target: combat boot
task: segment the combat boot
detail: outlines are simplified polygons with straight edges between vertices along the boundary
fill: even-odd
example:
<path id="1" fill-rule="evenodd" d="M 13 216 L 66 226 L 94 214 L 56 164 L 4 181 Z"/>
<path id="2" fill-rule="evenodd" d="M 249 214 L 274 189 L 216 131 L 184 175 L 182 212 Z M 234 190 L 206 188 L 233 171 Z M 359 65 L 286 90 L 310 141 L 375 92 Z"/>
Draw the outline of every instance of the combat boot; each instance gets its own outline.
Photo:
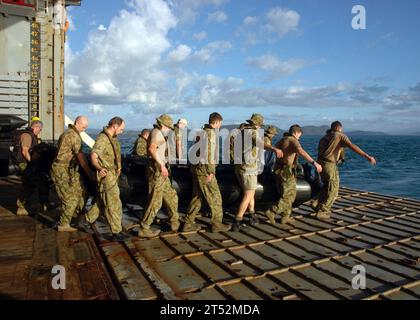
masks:
<path id="1" fill-rule="evenodd" d="M 58 231 L 61 232 L 75 232 L 79 230 L 70 226 L 71 225 L 63 226 L 59 225 L 57 228 Z"/>
<path id="2" fill-rule="evenodd" d="M 318 210 L 319 204 L 319 200 L 317 199 L 313 200 L 311 203 L 311 208 L 314 209 L 312 210 L 316 212 Z"/>
<path id="3" fill-rule="evenodd" d="M 275 218 L 275 214 L 269 210 L 268 210 L 264 212 L 264 215 L 268 218 L 268 222 L 271 224 L 276 224 Z"/>
<path id="4" fill-rule="evenodd" d="M 295 221 L 295 219 L 288 215 L 284 216 L 281 219 L 280 223 L 282 224 L 286 224 L 291 223 Z"/>
<path id="5" fill-rule="evenodd" d="M 232 226 L 224 224 L 220 222 L 216 222 L 212 224 L 212 227 L 211 232 L 215 233 L 220 232 L 226 232 L 230 230 Z"/>
<path id="6" fill-rule="evenodd" d="M 197 231 L 201 230 L 201 227 L 198 225 L 197 224 L 185 223 L 182 229 L 183 232 Z"/>
<path id="7" fill-rule="evenodd" d="M 79 223 L 79 228 L 86 232 L 86 233 L 93 234 L 94 234 L 93 225 L 87 221 L 85 216 L 84 216 Z"/>
<path id="8" fill-rule="evenodd" d="M 232 231 L 235 232 L 239 232 L 242 228 L 242 220 L 239 220 L 235 219 L 232 225 Z"/>
<path id="9" fill-rule="evenodd" d="M 125 235 L 121 232 L 117 234 L 113 234 L 112 237 L 111 241 L 114 242 L 124 242 L 128 240 L 129 240 L 130 237 L 129 237 Z"/>
<path id="10" fill-rule="evenodd" d="M 316 213 L 316 218 L 323 220 L 327 220 L 331 218 L 331 217 L 330 213 L 326 212 L 323 212 L 321 211 Z"/>
<path id="11" fill-rule="evenodd" d="M 29 212 L 24 208 L 20 208 L 20 206 L 17 210 L 16 215 L 19 216 L 29 216 Z"/>
<path id="12" fill-rule="evenodd" d="M 152 238 L 156 237 L 160 234 L 160 230 L 153 230 L 149 229 L 139 228 L 138 235 L 139 237 L 144 238 Z"/>
<path id="13" fill-rule="evenodd" d="M 173 232 L 177 232 L 179 228 L 180 224 L 181 223 L 177 220 L 172 222 L 171 223 L 171 231 Z"/>
<path id="14" fill-rule="evenodd" d="M 259 224 L 259 220 L 258 216 L 254 213 L 250 213 L 249 225 L 253 226 Z"/>

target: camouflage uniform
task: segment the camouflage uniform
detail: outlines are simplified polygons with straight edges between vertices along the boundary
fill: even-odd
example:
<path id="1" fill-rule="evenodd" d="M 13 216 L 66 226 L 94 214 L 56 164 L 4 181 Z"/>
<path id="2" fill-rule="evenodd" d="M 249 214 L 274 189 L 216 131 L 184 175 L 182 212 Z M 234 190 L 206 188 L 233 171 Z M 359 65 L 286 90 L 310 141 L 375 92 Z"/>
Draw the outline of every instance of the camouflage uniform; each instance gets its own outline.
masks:
<path id="1" fill-rule="evenodd" d="M 51 172 L 51 177 L 54 183 L 58 195 L 61 201 L 61 216 L 59 221 L 59 225 L 64 226 L 68 226 L 70 223 L 73 216 L 77 216 L 78 213 L 83 210 L 87 197 L 87 192 L 80 174 L 77 155 L 82 152 L 82 142 L 80 134 L 74 126 L 70 125 L 68 130 L 61 135 L 58 144 L 57 155 L 52 165 Z"/>
<path id="2" fill-rule="evenodd" d="M 133 154 L 144 157 L 147 157 L 147 141 L 143 136 L 139 136 L 139 137 L 136 141 L 133 150 Z"/>
<path id="3" fill-rule="evenodd" d="M 235 164 L 235 172 L 239 183 L 241 187 L 244 191 L 252 190 L 256 190 L 258 185 L 257 179 L 259 167 L 259 163 L 257 146 L 258 134 L 256 126 L 263 126 L 264 118 L 262 115 L 257 114 L 253 114 L 250 120 L 246 120 L 250 123 L 248 124 L 242 124 L 239 129 L 241 130 L 242 138 L 242 149 L 243 155 L 241 164 Z M 248 133 L 251 134 L 251 146 L 247 148 L 246 143 Z"/>
<path id="4" fill-rule="evenodd" d="M 277 159 L 274 169 L 276 177 L 276 183 L 280 196 L 279 201 L 266 211 L 267 215 L 273 216 L 278 213 L 284 217 L 289 217 L 292 212 L 292 207 L 296 197 L 296 168 L 298 157 L 296 153 L 300 145 L 299 141 L 294 137 L 289 134 L 285 134 L 284 138 L 277 143 L 276 147 L 283 151 L 284 157 L 280 159 Z"/>
<path id="5" fill-rule="evenodd" d="M 320 141 L 318 147 L 318 161 L 322 166 L 321 176 L 323 183 L 323 187 L 313 206 L 318 215 L 323 216 L 329 216 L 331 212 L 331 209 L 335 201 L 338 196 L 340 183 L 339 171 L 337 165 L 338 162 L 344 161 L 344 148 L 351 145 L 351 141 L 345 134 L 329 130 L 325 136 Z"/>
<path id="6" fill-rule="evenodd" d="M 113 234 L 119 234 L 122 230 L 122 204 L 120 198 L 120 192 L 118 184 L 119 172 L 121 169 L 121 147 L 117 138 L 109 135 L 105 128 L 99 135 L 91 152 L 98 154 L 98 161 L 100 166 L 108 171 L 107 175 L 103 177 L 97 172 L 97 182 L 99 197 L 87 214 L 86 217 L 87 222 L 94 223 L 102 212 L 104 213 Z"/>
<path id="7" fill-rule="evenodd" d="M 188 224 L 194 224 L 197 216 L 205 200 L 208 204 L 211 211 L 211 221 L 212 225 L 222 223 L 223 214 L 222 199 L 216 176 L 216 151 L 217 146 L 215 130 L 208 125 L 205 125 L 203 129 L 207 137 L 208 158 L 202 161 L 206 163 L 200 163 L 191 166 L 191 171 L 193 179 L 193 190 L 191 202 L 187 211 L 186 222 Z M 206 178 L 213 173 L 213 177 L 211 181 L 207 183 Z"/>
<path id="8" fill-rule="evenodd" d="M 146 170 L 146 173 L 148 181 L 148 202 L 143 219 L 140 224 L 142 229 L 148 230 L 153 222 L 158 212 L 164 204 L 168 212 L 171 224 L 171 226 L 179 226 L 178 201 L 178 197 L 176 192 L 171 183 L 170 177 L 164 178 L 161 172 L 160 164 L 150 157 L 148 163 Z M 167 167 L 169 172 L 170 168 L 167 164 L 167 154 L 168 144 L 160 130 L 160 126 L 158 123 L 149 135 L 148 146 L 152 143 L 161 143 L 158 147 L 158 157 Z M 168 127 L 172 127 L 169 124 Z"/>

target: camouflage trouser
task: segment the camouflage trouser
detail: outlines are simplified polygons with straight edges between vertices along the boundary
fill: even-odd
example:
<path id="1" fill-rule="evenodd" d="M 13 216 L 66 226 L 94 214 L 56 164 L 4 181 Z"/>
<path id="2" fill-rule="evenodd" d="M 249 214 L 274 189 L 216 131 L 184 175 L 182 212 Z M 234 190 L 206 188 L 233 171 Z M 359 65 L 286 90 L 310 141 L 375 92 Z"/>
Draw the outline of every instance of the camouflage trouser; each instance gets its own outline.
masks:
<path id="1" fill-rule="evenodd" d="M 322 180 L 324 185 L 318 197 L 319 200 L 318 205 L 317 212 L 324 213 L 331 213 L 331 209 L 338 195 L 340 181 L 338 168 L 336 164 L 330 162 L 326 162 L 322 165 L 323 169 L 321 175 Z"/>
<path id="2" fill-rule="evenodd" d="M 120 198 L 120 192 L 118 184 L 118 175 L 116 171 L 109 170 L 107 176 L 103 178 L 98 175 L 98 195 L 95 202 L 86 214 L 86 220 L 90 223 L 94 223 L 102 212 L 105 216 L 108 222 L 112 233 L 117 234 L 122 231 L 122 204 Z"/>
<path id="3" fill-rule="evenodd" d="M 59 222 L 59 225 L 64 226 L 68 226 L 73 218 L 83 210 L 87 199 L 87 192 L 77 166 L 69 167 L 66 165 L 62 165 L 53 163 L 51 170 L 51 177 L 54 183 L 57 194 L 61 202 L 61 214 Z"/>
<path id="4" fill-rule="evenodd" d="M 269 210 L 275 214 L 280 214 L 283 216 L 290 216 L 292 212 L 292 206 L 296 198 L 296 179 L 295 175 L 291 166 L 283 166 L 283 167 L 275 171 L 276 177 L 276 182 L 278 190 L 281 196 L 278 202 L 272 206 Z"/>
<path id="5" fill-rule="evenodd" d="M 208 184 L 206 181 L 206 176 L 199 175 L 193 174 L 193 187 L 192 198 L 189 207 L 187 211 L 186 222 L 187 223 L 193 224 L 202 206 L 204 200 L 207 202 L 210 208 L 211 212 L 211 223 L 213 224 L 216 222 L 222 222 L 223 214 L 222 199 L 216 176 L 213 176 L 212 180 Z"/>
<path id="6" fill-rule="evenodd" d="M 24 209 L 26 207 L 27 201 L 34 192 L 38 191 L 39 202 L 42 204 L 47 204 L 49 196 L 49 184 L 47 176 L 40 173 L 38 169 L 35 165 L 28 165 L 25 163 L 19 163 L 19 172 L 22 179 L 22 187 L 17 199 L 17 207 Z"/>
<path id="7" fill-rule="evenodd" d="M 146 173 L 148 181 L 148 202 L 143 219 L 140 224 L 143 229 L 149 229 L 155 217 L 162 206 L 164 204 L 168 212 L 171 223 L 179 221 L 178 204 L 178 197 L 176 191 L 172 186 L 170 178 L 164 178 L 159 169 L 151 164 L 147 166 Z"/>

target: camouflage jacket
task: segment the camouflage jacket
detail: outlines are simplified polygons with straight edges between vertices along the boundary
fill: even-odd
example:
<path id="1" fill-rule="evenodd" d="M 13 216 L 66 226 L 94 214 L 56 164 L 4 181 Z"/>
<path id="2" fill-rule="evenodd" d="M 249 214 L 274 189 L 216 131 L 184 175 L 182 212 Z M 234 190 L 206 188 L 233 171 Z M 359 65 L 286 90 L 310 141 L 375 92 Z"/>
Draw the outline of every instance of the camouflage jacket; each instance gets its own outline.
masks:
<path id="1" fill-rule="evenodd" d="M 207 154 L 203 155 L 200 154 L 200 163 L 192 166 L 192 170 L 196 175 L 201 176 L 207 176 L 211 174 L 215 174 L 218 161 L 218 154 L 217 145 L 218 147 L 217 139 L 217 135 L 216 130 L 212 128 L 206 124 L 203 128 L 203 130 L 206 135 L 207 141 L 205 145 L 207 146 Z"/>
<path id="2" fill-rule="evenodd" d="M 69 125 L 69 129 L 66 130 L 60 137 L 58 143 L 58 147 L 57 154 L 53 163 L 57 165 L 68 166 L 73 166 L 77 164 L 77 156 L 82 150 L 82 142 L 80 134 L 77 130 L 73 125 Z"/>
<path id="3" fill-rule="evenodd" d="M 121 147 L 119 142 L 117 138 L 109 135 L 105 128 L 98 136 L 91 152 L 98 154 L 98 161 L 100 166 L 108 170 L 116 170 L 121 169 Z"/>
<path id="4" fill-rule="evenodd" d="M 143 136 L 139 136 L 139 137 L 136 141 L 132 153 L 139 156 L 147 156 L 147 141 Z"/>

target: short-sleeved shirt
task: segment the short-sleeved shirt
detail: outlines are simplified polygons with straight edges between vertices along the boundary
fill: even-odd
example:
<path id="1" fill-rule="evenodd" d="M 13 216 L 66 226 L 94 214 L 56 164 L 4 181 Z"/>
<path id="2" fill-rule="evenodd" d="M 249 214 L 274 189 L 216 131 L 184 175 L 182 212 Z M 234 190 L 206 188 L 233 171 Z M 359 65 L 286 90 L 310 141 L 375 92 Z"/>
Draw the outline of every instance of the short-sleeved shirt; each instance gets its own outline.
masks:
<path id="1" fill-rule="evenodd" d="M 76 163 L 76 157 L 82 150 L 82 141 L 79 133 L 75 127 L 69 124 L 69 128 L 60 136 L 58 143 L 58 148 L 56 157 L 54 161 L 56 164 L 65 165 L 70 165 Z"/>
<path id="2" fill-rule="evenodd" d="M 162 164 L 166 164 L 167 162 L 166 152 L 167 148 L 167 142 L 163 134 L 160 129 L 156 128 L 154 128 L 151 132 L 148 141 L 148 145 L 151 145 L 152 143 L 157 145 L 157 159 L 158 157 L 160 163 Z"/>
<path id="3" fill-rule="evenodd" d="M 343 148 L 352 146 L 352 143 L 348 137 L 344 134 L 340 132 L 332 131 L 326 134 L 320 141 L 318 147 L 318 162 L 330 162 L 337 163 L 343 153 Z"/>
<path id="4" fill-rule="evenodd" d="M 119 142 L 117 138 L 111 136 L 107 133 L 106 128 L 99 134 L 93 147 L 91 152 L 98 154 L 98 161 L 100 166 L 108 170 L 114 170 L 121 169 L 121 147 Z"/>
<path id="5" fill-rule="evenodd" d="M 136 140 L 134 153 L 139 156 L 147 156 L 147 140 L 142 136 L 138 136 L 140 137 Z"/>
<path id="6" fill-rule="evenodd" d="M 276 148 L 281 149 L 283 153 L 283 158 L 278 159 L 277 161 L 279 165 L 295 166 L 297 163 L 298 155 L 298 151 L 301 147 L 301 145 L 298 139 L 293 136 L 289 135 L 286 135 L 276 144 Z"/>
<path id="7" fill-rule="evenodd" d="M 20 137 L 20 143 L 22 148 L 25 147 L 29 149 L 32 147 L 32 138 L 30 134 L 28 133 L 22 133 Z"/>

